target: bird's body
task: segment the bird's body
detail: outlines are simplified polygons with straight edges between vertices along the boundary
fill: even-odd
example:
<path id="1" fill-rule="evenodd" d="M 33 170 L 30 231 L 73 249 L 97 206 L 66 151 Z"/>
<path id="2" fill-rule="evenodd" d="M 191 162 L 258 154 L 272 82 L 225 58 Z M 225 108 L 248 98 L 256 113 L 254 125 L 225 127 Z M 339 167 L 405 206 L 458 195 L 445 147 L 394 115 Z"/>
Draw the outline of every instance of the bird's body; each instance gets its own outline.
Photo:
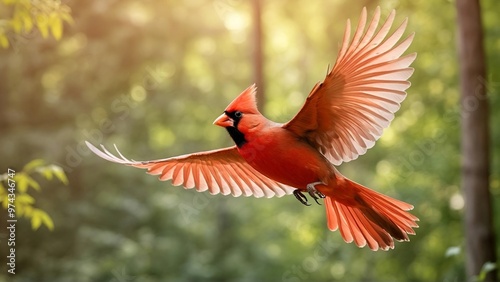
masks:
<path id="1" fill-rule="evenodd" d="M 303 107 L 293 119 L 284 124 L 275 123 L 265 118 L 257 109 L 255 84 L 249 87 L 227 106 L 223 114 L 213 123 L 225 128 L 236 145 L 232 147 L 146 162 L 127 160 L 119 151 L 120 159 L 102 147 L 103 152 L 88 143 L 89 148 L 99 156 L 110 161 L 140 168 L 146 168 L 150 174 L 159 175 L 160 180 L 172 180 L 173 185 L 216 193 L 262 197 L 282 196 L 293 193 L 300 202 L 308 204 L 304 191 L 314 199 L 324 198 L 329 230 L 339 230 L 346 242 L 354 242 L 361 247 L 367 245 L 373 250 L 394 248 L 394 240 L 409 241 L 408 234 L 413 234 L 418 218 L 407 212 L 414 206 L 373 191 L 344 177 L 334 166 L 353 160 L 371 148 L 394 117 L 406 95 L 405 91 L 411 84 L 407 81 L 414 71 L 410 66 L 417 54 L 401 56 L 411 43 L 413 34 L 398 43 L 406 27 L 406 21 L 386 39 L 395 16 L 394 10 L 380 29 L 376 32 L 380 17 L 380 11 L 378 7 L 365 32 L 366 14 L 365 8 L 351 43 L 349 21 L 336 64 L 323 81 L 314 86 Z"/>
<path id="2" fill-rule="evenodd" d="M 307 184 L 315 182 L 329 182 L 330 178 L 335 177 L 335 167 L 322 155 L 315 149 L 299 137 L 295 135 L 278 124 L 270 122 L 263 125 L 261 129 L 245 133 L 245 136 L 249 141 L 237 150 L 249 165 L 266 176 L 274 180 L 289 186 L 304 190 L 306 189 Z"/>

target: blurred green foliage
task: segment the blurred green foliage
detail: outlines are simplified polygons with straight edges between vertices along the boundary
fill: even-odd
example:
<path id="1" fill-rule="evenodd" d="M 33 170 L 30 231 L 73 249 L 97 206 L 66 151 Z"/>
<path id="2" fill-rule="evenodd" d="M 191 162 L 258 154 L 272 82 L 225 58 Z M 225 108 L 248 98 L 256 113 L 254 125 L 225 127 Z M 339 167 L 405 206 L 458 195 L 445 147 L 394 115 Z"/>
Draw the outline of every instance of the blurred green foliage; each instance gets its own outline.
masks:
<path id="1" fill-rule="evenodd" d="M 35 159 L 24 166 L 21 171 L 17 171 L 8 168 L 6 173 L 0 175 L 0 202 L 3 208 L 15 217 L 24 217 L 31 220 L 32 229 L 37 230 L 43 224 L 50 230 L 54 230 L 54 224 L 52 218 L 43 210 L 34 207 L 35 200 L 31 194 L 29 188 L 40 192 L 42 188 L 39 183 L 31 176 L 36 173 L 48 180 L 52 180 L 54 177 L 58 179 L 64 184 L 68 184 L 67 178 L 62 168 L 56 165 L 46 165 L 44 161 L 40 159 Z"/>
<path id="2" fill-rule="evenodd" d="M 142 1 L 124 0 L 63 2 L 71 8 L 74 25 L 64 25 L 64 35 L 59 41 L 38 31 L 16 37 L 17 43 L 0 50 L 0 156 L 3 172 L 9 167 L 19 167 L 33 159 L 43 159 L 61 166 L 68 175 L 69 189 L 54 188 L 32 195 L 40 209 L 50 214 L 56 227 L 53 231 L 21 232 L 25 226 L 20 222 L 16 240 L 18 265 L 15 278 L 19 281 L 227 281 L 465 281 L 462 220 L 464 204 L 460 189 L 460 113 L 455 38 L 456 21 L 454 3 L 447 1 L 343 1 L 267 1 L 263 6 L 266 89 L 266 102 L 263 111 L 269 118 L 282 122 L 292 117 L 301 106 L 313 85 L 324 77 L 328 64 L 334 62 L 347 18 L 356 23 L 363 5 L 367 5 L 370 15 L 376 5 L 381 5 L 384 16 L 393 8 L 397 10 L 397 22 L 409 17 L 408 34 L 415 30 L 416 36 L 410 52 L 418 52 L 411 88 L 393 123 L 373 149 L 359 159 L 341 166 L 341 172 L 353 180 L 415 205 L 414 214 L 421 219 L 417 235 L 388 252 L 373 252 L 343 242 L 338 232 L 328 232 L 323 206 L 304 207 L 292 197 L 262 199 L 215 196 L 175 187 L 137 170 L 106 162 L 90 153 L 82 140 L 109 145 L 116 143 L 126 156 L 135 159 L 153 159 L 233 145 L 225 131 L 210 124 L 233 98 L 252 83 L 251 3 L 237 0 Z M 478 78 L 478 85 L 487 81 L 491 109 L 499 108 L 500 35 L 499 0 L 482 0 L 489 78 Z M 500 112 L 492 110 L 492 191 L 497 215 L 500 202 L 500 127 Z M 500 219 L 496 217 L 495 226 L 499 231 Z M 8 278 L 3 268 L 0 278 Z"/>
<path id="3" fill-rule="evenodd" d="M 498 263 L 490 262 L 486 262 L 483 266 L 478 276 L 473 278 L 478 281 L 485 281 L 486 279 L 486 277 L 489 272 L 494 270 L 498 268 Z"/>
<path id="4" fill-rule="evenodd" d="M 0 47 L 8 48 L 10 44 L 16 43 L 16 37 L 22 34 L 30 34 L 35 27 L 41 33 L 42 37 L 46 38 L 51 34 L 55 39 L 59 40 L 62 36 L 64 22 L 73 23 L 73 20 L 70 14 L 70 7 L 57 0 L 2 0 L 0 3 L 1 12 L 0 13 Z"/>

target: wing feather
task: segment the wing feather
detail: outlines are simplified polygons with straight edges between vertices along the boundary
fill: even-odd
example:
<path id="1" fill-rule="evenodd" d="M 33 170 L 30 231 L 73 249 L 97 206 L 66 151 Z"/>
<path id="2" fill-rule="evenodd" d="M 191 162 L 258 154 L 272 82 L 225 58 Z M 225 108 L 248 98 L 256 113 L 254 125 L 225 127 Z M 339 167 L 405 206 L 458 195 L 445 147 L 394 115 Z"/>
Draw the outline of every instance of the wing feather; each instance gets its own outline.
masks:
<path id="1" fill-rule="evenodd" d="M 355 159 L 371 148 L 390 124 L 394 117 L 394 113 L 399 110 L 401 102 L 406 98 L 406 91 L 410 86 L 409 78 L 413 73 L 413 69 L 409 65 L 417 58 L 415 53 L 403 56 L 414 38 L 414 33 L 399 42 L 403 35 L 408 23 L 406 18 L 391 35 L 390 30 L 395 18 L 395 10 L 392 11 L 378 31 L 377 30 L 380 20 L 380 10 L 378 6 L 371 20 L 367 27 L 367 12 L 364 8 L 352 40 L 350 41 L 351 26 L 349 19 L 336 63 L 322 83 L 316 84 L 299 113 L 283 127 L 293 132 L 314 146 L 335 165 Z"/>
<path id="2" fill-rule="evenodd" d="M 205 168 L 202 166 L 198 166 L 196 170 L 195 168 L 195 173 L 198 172 L 198 181 L 197 179 L 198 187 L 196 187 L 196 188 L 198 192 L 202 192 L 207 191 L 209 186 L 207 182 L 207 178 L 205 174 Z"/>
<path id="3" fill-rule="evenodd" d="M 366 8 L 363 8 L 362 13 L 362 14 L 358 23 L 358 26 L 356 30 L 352 41 L 350 45 L 349 45 L 345 42 L 343 43 L 349 46 L 346 53 L 346 58 L 343 59 L 348 60 L 354 53 L 354 52 L 358 46 L 360 40 L 366 23 L 367 17 L 367 13 Z M 377 12 L 378 11 L 374 12 L 377 13 Z"/>
<path id="4" fill-rule="evenodd" d="M 271 197 L 275 196 L 279 197 L 292 193 L 295 188 L 276 182 L 259 173 L 246 162 L 239 154 L 235 146 L 227 148 L 216 150 L 151 161 L 137 161 L 126 159 L 116 146 L 115 147 L 118 157 L 109 152 L 103 145 L 100 150 L 86 140 L 86 144 L 92 152 L 104 159 L 112 162 L 144 169 L 151 175 L 159 175 L 159 179 L 163 181 L 172 180 L 172 185 L 177 186 L 181 185 L 187 189 L 195 188 L 198 192 L 208 191 L 212 194 L 232 195 L 236 197 L 242 195 L 247 196 L 264 197 L 262 196 Z"/>

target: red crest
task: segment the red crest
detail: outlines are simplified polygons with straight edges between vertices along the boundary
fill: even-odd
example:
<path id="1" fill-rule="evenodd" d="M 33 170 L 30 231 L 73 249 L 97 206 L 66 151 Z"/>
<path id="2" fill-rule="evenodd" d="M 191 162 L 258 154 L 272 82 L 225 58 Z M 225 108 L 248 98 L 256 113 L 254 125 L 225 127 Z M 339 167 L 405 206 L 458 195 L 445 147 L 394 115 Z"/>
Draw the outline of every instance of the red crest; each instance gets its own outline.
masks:
<path id="1" fill-rule="evenodd" d="M 225 111 L 230 112 L 236 111 L 240 111 L 244 113 L 251 113 L 255 114 L 259 113 L 257 108 L 256 97 L 256 93 L 257 87 L 253 84 L 247 88 L 226 107 Z"/>

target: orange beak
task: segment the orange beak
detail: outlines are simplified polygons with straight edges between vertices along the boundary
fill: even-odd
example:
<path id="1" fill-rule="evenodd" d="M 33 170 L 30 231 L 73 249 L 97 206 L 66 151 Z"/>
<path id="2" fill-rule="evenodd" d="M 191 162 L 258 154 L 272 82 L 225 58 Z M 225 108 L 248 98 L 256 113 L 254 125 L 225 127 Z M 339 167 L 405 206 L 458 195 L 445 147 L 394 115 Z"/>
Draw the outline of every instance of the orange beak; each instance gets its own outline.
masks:
<path id="1" fill-rule="evenodd" d="M 214 124 L 223 127 L 229 127 L 234 125 L 234 121 L 224 113 L 223 113 L 212 123 Z"/>

